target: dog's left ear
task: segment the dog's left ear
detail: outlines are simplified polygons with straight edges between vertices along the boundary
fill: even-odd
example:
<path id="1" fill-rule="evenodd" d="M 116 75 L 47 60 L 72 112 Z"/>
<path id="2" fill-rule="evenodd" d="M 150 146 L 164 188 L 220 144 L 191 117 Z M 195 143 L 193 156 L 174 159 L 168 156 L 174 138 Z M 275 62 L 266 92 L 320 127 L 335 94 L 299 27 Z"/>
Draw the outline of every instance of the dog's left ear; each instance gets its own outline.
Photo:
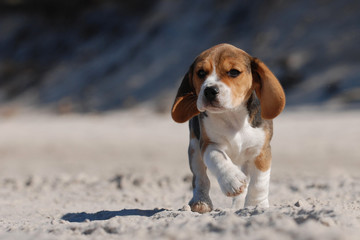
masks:
<path id="1" fill-rule="evenodd" d="M 265 119 L 273 119 L 281 113 L 285 106 L 285 94 L 281 85 L 278 80 L 265 64 L 257 58 L 251 58 L 251 69 L 253 78 L 253 82 L 255 89 L 257 95 L 260 100 L 261 110 L 261 116 Z"/>
<path id="2" fill-rule="evenodd" d="M 174 121 L 179 123 L 183 123 L 187 121 L 200 113 L 197 108 L 196 104 L 197 100 L 197 96 L 193 85 L 192 76 L 192 71 L 193 67 L 191 66 L 189 70 L 185 75 L 179 88 L 171 111 L 171 115 Z"/>

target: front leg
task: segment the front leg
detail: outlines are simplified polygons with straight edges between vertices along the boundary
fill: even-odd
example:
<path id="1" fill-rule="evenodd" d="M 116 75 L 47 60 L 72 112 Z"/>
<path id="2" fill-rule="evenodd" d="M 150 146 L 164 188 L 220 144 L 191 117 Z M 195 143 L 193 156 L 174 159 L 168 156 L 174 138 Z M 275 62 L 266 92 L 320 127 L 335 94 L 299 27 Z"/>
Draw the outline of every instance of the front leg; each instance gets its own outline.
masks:
<path id="1" fill-rule="evenodd" d="M 193 174 L 193 183 L 192 181 L 193 189 L 193 197 L 190 201 L 189 204 L 193 212 L 197 212 L 201 213 L 210 212 L 213 208 L 212 202 L 209 196 L 210 182 L 206 172 L 207 170 L 200 153 L 199 141 L 195 138 L 191 138 L 188 152 L 189 158 L 190 168 Z"/>
<path id="2" fill-rule="evenodd" d="M 218 146 L 214 144 L 209 144 L 206 148 L 203 155 L 204 159 L 206 165 L 209 169 L 216 177 L 218 181 L 222 191 L 226 196 L 233 197 L 238 195 L 244 192 L 246 188 L 247 184 L 247 178 L 245 174 L 234 164 L 225 152 L 218 148 Z"/>
<path id="3" fill-rule="evenodd" d="M 243 192 L 243 193 L 237 196 L 233 197 L 232 202 L 232 208 L 235 209 L 240 209 L 244 208 L 246 196 L 247 194 L 247 187 L 246 187 Z M 246 163 L 241 166 L 241 170 L 247 177 L 247 182 L 249 182 L 250 178 L 249 179 L 248 168 L 248 163 Z"/>
<path id="4" fill-rule="evenodd" d="M 271 156 L 270 147 L 266 149 L 256 158 L 254 162 L 250 162 L 249 164 L 250 184 L 249 182 L 248 192 L 245 201 L 245 207 L 252 206 L 257 206 L 265 208 L 269 207 L 268 195 L 269 193 L 270 174 Z"/>

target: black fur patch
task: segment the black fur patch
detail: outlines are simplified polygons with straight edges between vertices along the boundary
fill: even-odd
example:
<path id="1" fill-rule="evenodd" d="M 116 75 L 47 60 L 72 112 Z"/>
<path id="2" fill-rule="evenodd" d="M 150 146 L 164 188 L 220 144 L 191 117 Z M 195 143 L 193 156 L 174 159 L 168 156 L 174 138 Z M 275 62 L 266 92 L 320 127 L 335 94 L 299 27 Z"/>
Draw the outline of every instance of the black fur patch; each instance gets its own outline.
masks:
<path id="1" fill-rule="evenodd" d="M 250 97 L 247 103 L 247 109 L 249 113 L 250 118 L 250 122 L 251 126 L 255 128 L 260 127 L 263 121 L 261 117 L 261 113 L 260 102 L 255 93 L 256 92 L 253 92 Z"/>
<path id="2" fill-rule="evenodd" d="M 200 119 L 205 119 L 203 118 L 208 117 L 207 112 L 206 114 L 206 110 L 205 112 L 201 112 L 200 115 Z"/>
<path id="3" fill-rule="evenodd" d="M 199 118 L 200 117 L 196 116 L 191 119 L 190 118 L 189 125 L 190 131 L 193 131 L 194 134 L 199 141 L 200 137 L 200 129 Z"/>

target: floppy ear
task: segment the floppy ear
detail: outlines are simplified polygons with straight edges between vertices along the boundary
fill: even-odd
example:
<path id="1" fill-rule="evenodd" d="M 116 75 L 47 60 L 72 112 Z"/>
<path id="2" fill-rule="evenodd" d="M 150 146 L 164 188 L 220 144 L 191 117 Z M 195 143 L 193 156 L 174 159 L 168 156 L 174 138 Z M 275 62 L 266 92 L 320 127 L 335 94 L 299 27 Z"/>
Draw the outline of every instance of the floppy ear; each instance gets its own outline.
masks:
<path id="1" fill-rule="evenodd" d="M 192 81 L 192 65 L 189 70 L 185 75 L 179 88 L 171 111 L 171 115 L 174 121 L 179 123 L 183 123 L 187 121 L 200 113 L 197 108 L 196 104 L 197 100 L 197 96 L 194 89 Z"/>
<path id="2" fill-rule="evenodd" d="M 261 113 L 262 118 L 267 119 L 273 119 L 281 113 L 284 108 L 286 100 L 285 99 L 285 94 L 281 85 L 278 80 L 265 64 L 257 58 L 252 58 L 251 63 L 251 67 L 253 79 L 253 85 L 254 83 L 256 93 L 259 99 L 260 99 Z"/>

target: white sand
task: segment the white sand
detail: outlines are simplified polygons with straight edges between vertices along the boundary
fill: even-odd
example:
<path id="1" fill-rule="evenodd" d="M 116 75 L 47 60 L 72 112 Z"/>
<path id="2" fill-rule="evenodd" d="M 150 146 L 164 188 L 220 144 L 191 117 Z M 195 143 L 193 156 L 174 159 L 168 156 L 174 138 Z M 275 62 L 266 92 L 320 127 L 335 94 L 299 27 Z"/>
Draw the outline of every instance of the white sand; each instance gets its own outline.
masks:
<path id="1" fill-rule="evenodd" d="M 1 117 L 0 123 L 0 239 L 206 239 L 360 239 L 360 112 L 324 112 L 304 110 L 297 112 L 286 112 L 275 120 L 275 135 L 272 143 L 273 151 L 272 181 L 270 188 L 270 208 L 266 210 L 256 209 L 230 209 L 231 200 L 222 194 L 216 181 L 212 180 L 211 196 L 216 210 L 202 215 L 190 212 L 186 206 L 191 197 L 191 180 L 186 153 L 188 136 L 187 124 L 180 125 L 172 122 L 169 116 L 155 115 L 146 111 L 136 110 L 100 116 L 52 116 L 44 114 L 22 114 L 7 118 Z"/>

